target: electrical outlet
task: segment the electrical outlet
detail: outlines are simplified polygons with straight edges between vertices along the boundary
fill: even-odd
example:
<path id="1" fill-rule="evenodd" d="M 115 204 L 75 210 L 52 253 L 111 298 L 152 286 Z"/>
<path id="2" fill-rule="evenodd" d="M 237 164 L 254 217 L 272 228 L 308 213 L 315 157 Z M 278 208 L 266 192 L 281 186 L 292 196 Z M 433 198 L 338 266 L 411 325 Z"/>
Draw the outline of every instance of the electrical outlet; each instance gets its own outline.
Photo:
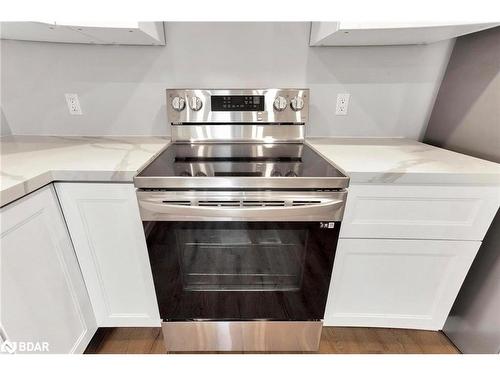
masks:
<path id="1" fill-rule="evenodd" d="M 66 92 L 65 96 L 69 111 L 70 115 L 82 115 L 82 112 L 77 94 L 67 93 Z"/>
<path id="2" fill-rule="evenodd" d="M 336 115 L 347 115 L 350 96 L 350 94 L 346 93 L 342 93 L 344 94 L 338 94 L 337 96 L 336 111 Z"/>

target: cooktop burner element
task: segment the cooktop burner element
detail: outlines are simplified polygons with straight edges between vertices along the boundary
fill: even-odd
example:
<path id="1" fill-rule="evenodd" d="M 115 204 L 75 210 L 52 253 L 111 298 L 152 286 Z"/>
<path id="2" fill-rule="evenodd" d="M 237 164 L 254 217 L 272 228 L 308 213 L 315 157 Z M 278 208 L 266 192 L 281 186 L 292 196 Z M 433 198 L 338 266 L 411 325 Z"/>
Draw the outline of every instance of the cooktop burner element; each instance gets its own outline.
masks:
<path id="1" fill-rule="evenodd" d="M 181 187 L 182 181 L 186 183 L 185 187 L 194 188 L 273 188 L 311 188 L 311 180 L 317 180 L 320 188 L 341 188 L 347 186 L 347 177 L 305 144 L 213 144 L 184 144 L 172 143 L 144 169 L 138 175 L 135 180 L 137 187 L 146 188 L 158 188 Z M 187 184 L 186 176 L 190 178 Z"/>

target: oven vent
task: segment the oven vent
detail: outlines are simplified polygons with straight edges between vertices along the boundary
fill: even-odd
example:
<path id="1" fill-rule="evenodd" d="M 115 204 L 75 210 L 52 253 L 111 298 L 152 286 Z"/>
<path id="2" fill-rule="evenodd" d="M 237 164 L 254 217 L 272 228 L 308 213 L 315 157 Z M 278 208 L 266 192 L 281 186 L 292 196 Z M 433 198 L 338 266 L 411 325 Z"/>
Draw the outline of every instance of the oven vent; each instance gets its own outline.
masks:
<path id="1" fill-rule="evenodd" d="M 191 206 L 191 202 L 188 200 L 163 200 L 162 202 L 166 204 L 173 205 Z"/>
<path id="2" fill-rule="evenodd" d="M 200 200 L 198 202 L 198 206 L 203 206 L 226 207 L 256 207 L 277 206 L 285 206 L 285 201 L 280 201 L 274 200 L 270 201 L 264 200 Z"/>
<path id="3" fill-rule="evenodd" d="M 240 200 L 192 200 L 163 200 L 162 202 L 169 205 L 188 206 L 215 207 L 266 207 L 301 206 L 318 204 L 322 203 L 321 200 L 295 200 L 291 201 L 279 200 Z"/>
<path id="4" fill-rule="evenodd" d="M 321 202 L 322 201 L 314 200 L 295 200 L 292 202 L 292 206 L 302 206 L 307 205 L 320 204 Z"/>
<path id="5" fill-rule="evenodd" d="M 199 200 L 198 202 L 198 206 L 206 206 L 225 207 L 238 207 L 241 205 L 239 200 Z"/>
<path id="6" fill-rule="evenodd" d="M 257 207 L 276 206 L 285 206 L 285 201 L 277 200 L 242 200 L 242 205 L 246 207 Z"/>

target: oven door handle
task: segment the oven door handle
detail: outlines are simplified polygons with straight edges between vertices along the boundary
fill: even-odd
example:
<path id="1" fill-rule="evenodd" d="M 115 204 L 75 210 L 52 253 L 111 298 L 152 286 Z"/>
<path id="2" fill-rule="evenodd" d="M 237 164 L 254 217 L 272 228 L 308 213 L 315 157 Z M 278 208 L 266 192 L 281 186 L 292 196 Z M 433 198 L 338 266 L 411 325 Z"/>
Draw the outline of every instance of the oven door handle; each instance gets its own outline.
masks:
<path id="1" fill-rule="evenodd" d="M 162 216 L 168 216 L 170 220 L 177 218 L 234 218 L 275 221 L 277 218 L 282 219 L 291 219 L 299 217 L 306 221 L 310 218 L 321 216 L 327 217 L 332 215 L 335 211 L 343 208 L 344 200 L 330 200 L 325 202 L 313 204 L 308 204 L 297 206 L 268 206 L 250 207 L 238 206 L 234 207 L 214 206 L 199 206 L 177 205 L 167 204 L 159 201 L 140 199 L 139 204 L 143 220 L 162 220 Z"/>

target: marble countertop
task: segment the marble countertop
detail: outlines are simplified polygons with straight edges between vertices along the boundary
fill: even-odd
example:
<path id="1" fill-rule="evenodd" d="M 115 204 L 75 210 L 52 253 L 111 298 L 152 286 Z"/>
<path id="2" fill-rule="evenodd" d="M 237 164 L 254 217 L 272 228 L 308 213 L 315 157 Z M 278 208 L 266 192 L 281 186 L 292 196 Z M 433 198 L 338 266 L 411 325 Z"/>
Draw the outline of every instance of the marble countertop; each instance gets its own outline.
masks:
<path id="1" fill-rule="evenodd" d="M 132 182 L 137 170 L 158 154 L 170 141 L 169 137 L 102 137 L 50 136 L 8 136 L 0 138 L 0 207 L 5 205 L 45 185 L 54 181 Z M 308 138 L 307 143 L 350 175 L 351 183 L 405 183 L 428 184 L 479 184 L 500 185 L 500 164 L 486 161 L 406 139 L 396 138 L 338 138 Z"/>
<path id="2" fill-rule="evenodd" d="M 0 206 L 5 205 L 53 181 L 66 181 L 131 182 L 138 169 L 155 156 L 171 141 L 168 137 L 100 137 L 66 136 L 4 136 L 0 140 Z"/>
<path id="3" fill-rule="evenodd" d="M 404 138 L 336 138 L 332 137 L 318 138 L 307 138 L 307 143 L 322 155 L 346 172 L 350 178 L 350 183 L 369 183 L 434 184 L 485 185 L 500 185 L 500 164 L 476 158 Z"/>

